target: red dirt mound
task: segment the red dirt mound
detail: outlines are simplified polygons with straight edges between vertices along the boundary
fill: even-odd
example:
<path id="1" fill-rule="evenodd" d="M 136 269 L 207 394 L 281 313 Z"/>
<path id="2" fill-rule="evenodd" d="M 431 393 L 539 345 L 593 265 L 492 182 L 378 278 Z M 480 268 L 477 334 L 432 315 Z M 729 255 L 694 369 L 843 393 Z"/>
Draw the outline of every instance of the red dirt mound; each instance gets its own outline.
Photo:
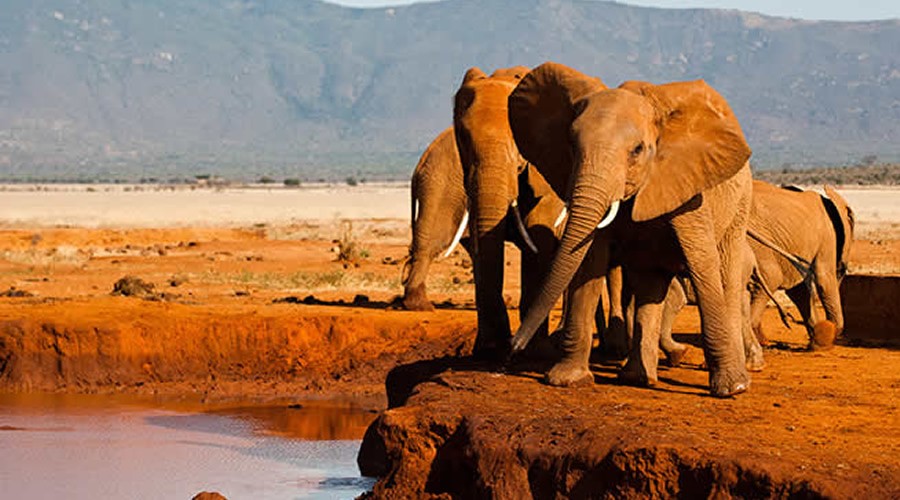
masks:
<path id="1" fill-rule="evenodd" d="M 334 390 L 352 393 L 379 393 L 385 374 L 398 363 L 458 353 L 474 337 L 472 313 L 458 311 L 423 314 L 337 307 L 276 304 L 266 306 L 238 305 L 228 308 L 155 302 L 129 298 L 111 297 L 81 301 L 0 303 L 0 390 L 91 392 L 129 388 L 141 391 L 213 392 L 219 395 Z"/>
<path id="2" fill-rule="evenodd" d="M 554 388 L 541 384 L 536 373 L 498 375 L 468 361 L 430 360 L 395 370 L 387 380 L 392 408 L 384 413 L 368 428 L 358 459 L 362 474 L 379 477 L 372 498 L 586 498 L 709 497 L 900 498 L 900 435 L 896 395 L 900 381 L 886 370 L 870 370 L 870 363 L 883 363 L 887 367 L 900 362 L 900 353 L 885 351 L 867 352 L 865 361 L 860 350 L 839 346 L 828 352 L 770 351 L 766 372 L 756 375 L 750 392 L 731 400 L 719 400 L 706 396 L 706 373 L 695 369 L 669 369 L 661 375 L 658 389 L 642 389 L 616 385 L 614 368 L 593 365 L 597 384 L 583 388 Z M 852 382 L 831 375 L 838 364 L 856 375 Z"/>
<path id="3" fill-rule="evenodd" d="M 868 345 L 885 345 L 900 346 L 900 276 L 854 275 L 847 275 L 841 285 L 841 297 L 845 323 L 844 336 L 848 341 Z"/>

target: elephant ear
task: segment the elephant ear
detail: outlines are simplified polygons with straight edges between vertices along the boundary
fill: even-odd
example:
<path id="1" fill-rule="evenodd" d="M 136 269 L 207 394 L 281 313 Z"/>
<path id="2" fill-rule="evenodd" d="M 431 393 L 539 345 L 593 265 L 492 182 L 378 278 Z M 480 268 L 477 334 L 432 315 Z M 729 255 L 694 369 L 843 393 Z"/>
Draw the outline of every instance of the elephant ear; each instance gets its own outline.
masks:
<path id="1" fill-rule="evenodd" d="M 842 196 L 831 186 L 825 184 L 824 188 L 826 196 L 822 197 L 823 204 L 835 230 L 837 251 L 836 251 L 838 268 L 843 264 L 845 266 L 849 259 L 849 253 L 850 247 L 853 237 L 855 222 L 853 210 Z"/>
<path id="2" fill-rule="evenodd" d="M 462 84 L 465 85 L 475 80 L 487 78 L 487 75 L 479 67 L 473 67 L 468 69 L 464 76 Z"/>
<path id="3" fill-rule="evenodd" d="M 751 152 L 736 117 L 725 99 L 703 80 L 657 85 L 642 82 L 626 82 L 619 87 L 645 96 L 655 108 L 659 133 L 655 157 L 651 160 L 646 177 L 636 195 L 631 217 L 636 221 L 645 221 L 673 211 L 698 194 L 719 184 L 735 175 L 748 162 Z"/>
<path id="4" fill-rule="evenodd" d="M 523 78 L 508 99 L 508 111 L 509 121 L 517 147 L 524 158 L 535 166 L 559 197 L 565 200 L 568 195 L 569 178 L 573 168 L 573 160 L 569 137 L 570 127 L 576 115 L 575 102 L 588 95 L 607 88 L 599 78 L 590 77 L 564 65 L 552 62 L 547 62 L 535 68 Z"/>
<path id="5" fill-rule="evenodd" d="M 522 66 L 513 66 L 515 67 L 497 69 L 491 74 L 491 78 L 507 79 L 512 80 L 520 80 L 530 72 L 529 68 Z"/>

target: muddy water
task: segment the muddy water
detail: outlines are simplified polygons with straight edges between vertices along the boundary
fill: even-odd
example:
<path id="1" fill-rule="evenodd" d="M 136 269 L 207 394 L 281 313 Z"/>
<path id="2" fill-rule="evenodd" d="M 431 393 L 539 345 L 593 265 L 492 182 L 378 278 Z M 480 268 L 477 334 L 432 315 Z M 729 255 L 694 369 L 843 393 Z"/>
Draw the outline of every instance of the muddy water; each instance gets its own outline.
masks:
<path id="1" fill-rule="evenodd" d="M 47 499 L 51 498 L 86 499 L 106 498 L 189 499 L 201 490 L 218 491 L 230 499 L 352 498 L 371 487 L 372 482 L 359 476 L 355 458 L 363 432 L 375 414 L 348 405 L 317 402 L 281 406 L 231 405 L 211 408 L 207 405 L 91 396 L 24 396 L 0 395 L 0 496 L 6 498 Z"/>

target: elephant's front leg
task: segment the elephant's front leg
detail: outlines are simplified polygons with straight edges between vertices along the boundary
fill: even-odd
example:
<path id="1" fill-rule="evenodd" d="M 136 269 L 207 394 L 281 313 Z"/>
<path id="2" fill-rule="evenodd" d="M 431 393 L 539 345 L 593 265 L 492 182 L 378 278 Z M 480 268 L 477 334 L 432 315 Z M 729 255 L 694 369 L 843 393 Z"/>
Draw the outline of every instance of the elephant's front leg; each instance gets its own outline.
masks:
<path id="1" fill-rule="evenodd" d="M 501 224 L 483 233 L 476 244 L 476 256 L 473 262 L 478 328 L 473 353 L 476 358 L 493 361 L 502 360 L 508 354 L 510 338 L 510 324 L 503 293 L 505 261 L 504 244 L 504 228 Z"/>
<path id="2" fill-rule="evenodd" d="M 654 385 L 658 379 L 657 373 L 660 339 L 660 329 L 667 292 L 672 279 L 671 275 L 654 271 L 641 271 L 629 269 L 626 275 L 634 294 L 635 305 L 632 344 L 628 360 L 619 375 L 620 381 L 628 384 L 641 386 Z"/>
<path id="3" fill-rule="evenodd" d="M 563 336 L 559 344 L 564 357 L 547 372 L 545 380 L 548 384 L 556 386 L 569 386 L 593 381 L 593 376 L 589 369 L 589 360 L 592 344 L 592 335 L 596 311 L 605 281 L 601 278 L 605 275 L 608 265 L 608 244 L 601 240 L 595 240 L 585 259 L 576 273 L 569 287 L 567 314 L 563 330 L 557 334 Z"/>
<path id="4" fill-rule="evenodd" d="M 433 259 L 432 255 L 426 255 L 425 252 L 416 252 L 411 255 L 410 259 L 407 263 L 409 272 L 405 280 L 403 297 L 402 302 L 404 308 L 413 311 L 432 311 L 434 308 L 427 296 L 425 283 L 429 268 Z"/>
<path id="5" fill-rule="evenodd" d="M 710 390 L 714 396 L 725 397 L 746 391 L 749 386 L 750 378 L 746 368 L 746 359 L 742 337 L 742 290 L 747 284 L 742 282 L 744 259 L 742 246 L 745 233 L 742 226 L 736 224 L 727 230 L 720 241 L 716 242 L 714 224 L 709 210 L 702 207 L 674 216 L 671 222 L 687 264 L 692 283 L 695 289 L 700 313 L 704 353 L 709 370 Z"/>

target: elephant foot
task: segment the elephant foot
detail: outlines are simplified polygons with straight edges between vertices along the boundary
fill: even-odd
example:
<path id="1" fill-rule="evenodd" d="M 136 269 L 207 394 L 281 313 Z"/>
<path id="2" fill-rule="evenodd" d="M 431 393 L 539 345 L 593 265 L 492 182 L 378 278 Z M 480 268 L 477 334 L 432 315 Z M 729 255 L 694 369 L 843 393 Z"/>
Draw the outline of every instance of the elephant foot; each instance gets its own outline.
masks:
<path id="1" fill-rule="evenodd" d="M 403 308 L 410 311 L 434 311 L 434 306 L 427 297 L 424 284 L 422 284 L 414 288 L 408 289 L 405 292 L 402 302 Z"/>
<path id="2" fill-rule="evenodd" d="M 563 356 L 563 352 L 559 345 L 559 339 L 564 335 L 555 332 L 553 335 L 539 334 L 535 336 L 522 352 L 522 357 L 529 360 L 540 361 L 559 361 Z"/>
<path id="3" fill-rule="evenodd" d="M 810 350 L 827 350 L 834 347 L 834 341 L 837 335 L 837 330 L 835 324 L 827 320 L 818 322 L 814 326 L 810 346 Z"/>
<path id="4" fill-rule="evenodd" d="M 618 375 L 619 382 L 628 385 L 640 387 L 648 387 L 655 386 L 658 382 L 655 371 L 651 376 L 645 368 L 638 363 L 630 360 L 634 358 L 629 358 L 629 360 L 621 370 Z"/>
<path id="5" fill-rule="evenodd" d="M 761 372 L 764 368 L 766 364 L 762 347 L 759 344 L 755 344 L 750 347 L 746 353 L 746 367 L 749 372 Z"/>
<path id="6" fill-rule="evenodd" d="M 601 342 L 601 344 L 597 347 L 596 352 L 600 359 L 611 361 L 622 361 L 626 359 L 630 349 L 628 346 L 607 342 Z"/>
<path id="7" fill-rule="evenodd" d="M 753 328 L 753 333 L 756 338 L 758 343 L 762 346 L 769 346 L 770 342 L 762 329 L 761 325 Z"/>
<path id="8" fill-rule="evenodd" d="M 746 370 L 742 368 L 729 370 L 724 369 L 714 370 L 710 372 L 710 391 L 713 396 L 723 398 L 730 397 L 744 392 L 748 390 L 750 385 L 750 377 Z"/>
<path id="9" fill-rule="evenodd" d="M 679 344 L 678 347 L 669 350 L 665 352 L 667 364 L 671 367 L 676 367 L 680 366 L 684 359 L 686 355 L 688 350 L 687 346 Z"/>
<path id="10" fill-rule="evenodd" d="M 476 337 L 472 355 L 475 360 L 496 363 L 505 363 L 511 352 L 510 344 L 508 340 L 504 342 L 496 339 L 490 340 L 479 337 Z"/>
<path id="11" fill-rule="evenodd" d="M 599 350 L 604 359 L 615 360 L 626 360 L 631 348 L 624 323 L 618 318 L 610 318 L 609 326 L 602 336 L 602 339 Z"/>
<path id="12" fill-rule="evenodd" d="M 566 360 L 557 364 L 551 368 L 545 376 L 545 381 L 548 385 L 560 387 L 567 387 L 592 384 L 594 380 L 593 376 L 588 367 L 581 363 Z"/>

